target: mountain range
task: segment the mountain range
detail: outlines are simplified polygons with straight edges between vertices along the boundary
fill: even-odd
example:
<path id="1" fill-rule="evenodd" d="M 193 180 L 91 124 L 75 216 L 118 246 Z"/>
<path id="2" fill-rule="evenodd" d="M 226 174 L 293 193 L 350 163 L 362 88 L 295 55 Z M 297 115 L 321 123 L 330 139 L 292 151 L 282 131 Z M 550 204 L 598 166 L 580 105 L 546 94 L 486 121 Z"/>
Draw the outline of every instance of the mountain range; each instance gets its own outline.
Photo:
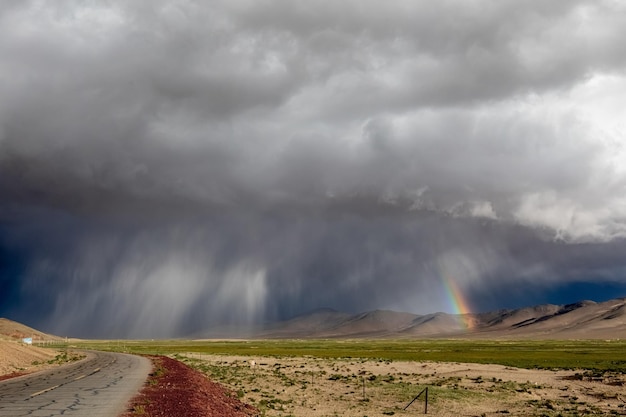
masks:
<path id="1" fill-rule="evenodd" d="M 565 305 L 548 304 L 516 309 L 507 309 L 483 313 L 455 315 L 441 312 L 423 315 L 385 310 L 378 310 L 355 314 L 351 314 L 330 309 L 320 309 L 288 320 L 267 324 L 253 329 L 245 336 L 257 338 L 475 338 L 496 339 L 500 338 L 567 339 L 626 339 L 626 298 L 618 298 L 599 303 L 587 300 Z M 222 328 L 209 330 L 202 336 L 211 337 L 232 337 L 237 333 Z"/>
<path id="2" fill-rule="evenodd" d="M 321 309 L 286 320 L 248 328 L 244 335 L 241 328 L 214 328 L 190 336 L 194 338 L 213 338 L 236 337 L 277 339 L 284 338 L 470 338 L 497 339 L 626 339 L 626 298 L 617 298 L 608 301 L 596 302 L 587 300 L 565 305 L 546 304 L 517 309 L 506 309 L 482 313 L 456 315 L 441 312 L 423 315 L 385 310 L 377 310 L 354 314 L 328 309 Z M 61 339 L 7 319 L 0 318 L 0 340 L 32 337 L 35 341 Z"/>

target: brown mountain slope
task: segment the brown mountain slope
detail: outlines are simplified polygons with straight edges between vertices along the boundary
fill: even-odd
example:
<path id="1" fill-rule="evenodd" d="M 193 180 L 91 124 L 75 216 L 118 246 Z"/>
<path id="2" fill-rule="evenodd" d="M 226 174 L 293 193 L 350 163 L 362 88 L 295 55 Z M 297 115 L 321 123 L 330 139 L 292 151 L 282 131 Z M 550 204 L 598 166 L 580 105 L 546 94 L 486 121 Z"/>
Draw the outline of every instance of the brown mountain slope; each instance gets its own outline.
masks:
<path id="1" fill-rule="evenodd" d="M 289 338 L 310 337 L 311 334 L 320 334 L 328 332 L 340 325 L 351 317 L 349 314 L 330 309 L 320 309 L 307 314 L 298 316 L 286 321 L 271 324 L 256 333 L 256 337 Z"/>
<path id="2" fill-rule="evenodd" d="M 54 358 L 59 352 L 55 350 L 33 346 L 26 345 L 20 342 L 7 340 L 0 340 L 0 380 L 4 379 L 3 376 L 14 374 L 20 374 L 39 369 L 46 365 L 48 361 Z"/>
<path id="3" fill-rule="evenodd" d="M 349 318 L 333 328 L 332 331 L 327 333 L 328 336 L 339 336 L 358 337 L 362 336 L 375 337 L 383 337 L 394 334 L 409 327 L 417 316 L 413 314 L 397 312 L 385 310 L 377 310 L 355 315 Z"/>
<path id="4" fill-rule="evenodd" d="M 624 312 L 626 302 L 622 298 L 601 303 L 586 303 L 581 306 L 568 306 L 570 309 L 535 327 L 543 331 L 560 336 L 572 337 L 615 338 L 622 338 L 626 337 L 626 319 Z"/>
<path id="5" fill-rule="evenodd" d="M 491 330 L 512 328 L 526 326 L 536 322 L 544 317 L 551 316 L 557 313 L 562 306 L 548 304 L 507 311 L 502 311 L 500 315 L 495 316 L 491 320 L 481 323 L 482 326 L 490 328 Z"/>
<path id="6" fill-rule="evenodd" d="M 12 340 L 20 340 L 23 338 L 33 337 L 33 341 L 52 340 L 61 340 L 61 338 L 56 336 L 50 335 L 37 330 L 20 323 L 4 318 L 0 318 L 0 338 Z"/>
<path id="7" fill-rule="evenodd" d="M 500 336 L 517 337 L 552 338 L 559 339 L 564 338 L 568 339 L 589 338 L 622 338 L 626 337 L 622 323 L 618 320 L 602 321 L 602 317 L 624 305 L 624 300 L 617 299 L 601 303 L 596 303 L 592 301 L 586 301 L 565 305 L 539 309 L 544 315 L 539 314 L 524 321 L 506 327 L 487 327 L 483 330 L 488 333 L 500 331 Z"/>
<path id="8" fill-rule="evenodd" d="M 452 315 L 444 313 L 435 313 L 416 318 L 410 327 L 401 332 L 402 336 L 421 337 L 454 336 L 467 332 L 468 326 L 468 320 L 473 318 L 469 315 Z"/>
<path id="9" fill-rule="evenodd" d="M 28 337 L 32 337 L 34 342 L 41 341 L 59 340 L 60 338 L 46 334 L 37 330 L 17 322 L 4 318 L 0 318 L 0 380 L 10 375 L 17 375 L 52 366 L 46 362 L 55 357 L 59 352 L 55 350 L 32 346 L 22 343 L 22 339 Z"/>

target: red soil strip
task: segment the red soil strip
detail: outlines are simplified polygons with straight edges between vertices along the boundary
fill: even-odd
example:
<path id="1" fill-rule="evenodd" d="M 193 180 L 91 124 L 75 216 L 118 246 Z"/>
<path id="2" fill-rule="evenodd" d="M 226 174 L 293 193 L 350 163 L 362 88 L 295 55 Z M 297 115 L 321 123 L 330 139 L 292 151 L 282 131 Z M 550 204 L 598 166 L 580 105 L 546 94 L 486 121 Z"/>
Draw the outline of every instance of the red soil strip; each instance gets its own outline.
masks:
<path id="1" fill-rule="evenodd" d="M 153 363 L 154 369 L 147 383 L 138 396 L 131 401 L 130 410 L 119 417 L 134 417 L 138 416 L 153 417 L 245 417 L 258 416 L 259 412 L 255 407 L 245 404 L 233 397 L 232 393 L 220 385 L 209 380 L 206 376 L 182 363 L 173 359 L 163 356 L 150 357 Z"/>
<path id="2" fill-rule="evenodd" d="M 0 375 L 0 381 L 1 381 L 17 377 L 28 374 L 28 372 L 13 372 L 13 373 L 2 375 Z"/>

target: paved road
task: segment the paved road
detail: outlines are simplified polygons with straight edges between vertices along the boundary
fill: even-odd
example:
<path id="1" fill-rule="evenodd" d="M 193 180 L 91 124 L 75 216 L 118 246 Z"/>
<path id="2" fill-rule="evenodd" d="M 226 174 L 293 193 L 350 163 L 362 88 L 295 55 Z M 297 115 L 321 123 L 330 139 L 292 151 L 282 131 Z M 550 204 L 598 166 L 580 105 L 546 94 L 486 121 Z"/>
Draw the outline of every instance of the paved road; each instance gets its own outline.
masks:
<path id="1" fill-rule="evenodd" d="M 60 416 L 83 417 L 115 417 L 126 410 L 127 402 L 139 391 L 151 370 L 150 360 L 137 356 L 117 353 L 95 352 L 87 352 L 87 358 L 78 362 L 34 374 L 0 382 L 0 417 L 19 417 L 23 416 L 44 417 Z"/>

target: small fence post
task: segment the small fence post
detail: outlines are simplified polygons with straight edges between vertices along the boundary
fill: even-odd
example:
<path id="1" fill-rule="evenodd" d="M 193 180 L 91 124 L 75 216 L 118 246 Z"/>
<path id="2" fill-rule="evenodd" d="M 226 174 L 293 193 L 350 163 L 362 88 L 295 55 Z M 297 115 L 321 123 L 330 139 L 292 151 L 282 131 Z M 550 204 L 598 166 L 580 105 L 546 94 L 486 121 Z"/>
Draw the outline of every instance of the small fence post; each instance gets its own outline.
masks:
<path id="1" fill-rule="evenodd" d="M 364 400 L 366 398 L 365 393 L 365 379 L 366 378 L 362 377 L 363 394 L 363 396 Z"/>

